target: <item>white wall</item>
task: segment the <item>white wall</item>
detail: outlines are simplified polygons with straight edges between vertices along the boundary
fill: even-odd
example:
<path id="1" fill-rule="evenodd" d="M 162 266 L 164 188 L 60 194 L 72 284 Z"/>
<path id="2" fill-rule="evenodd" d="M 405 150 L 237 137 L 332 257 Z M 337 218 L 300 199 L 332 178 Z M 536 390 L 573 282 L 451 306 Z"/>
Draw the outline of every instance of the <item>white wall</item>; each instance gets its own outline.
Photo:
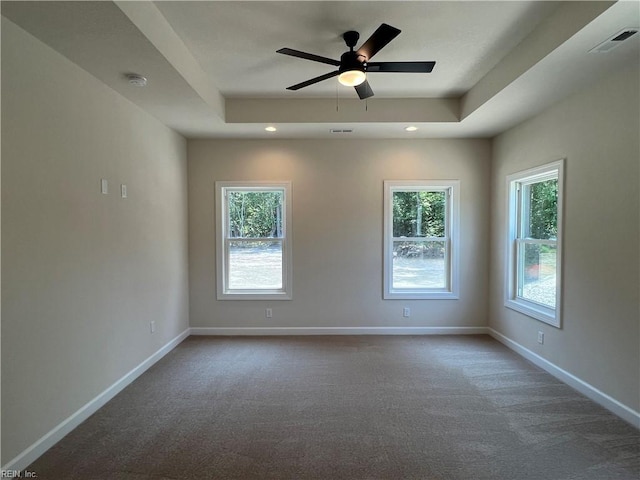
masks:
<path id="1" fill-rule="evenodd" d="M 488 269 L 487 257 L 490 143 L 486 140 L 272 140 L 263 141 L 207 140 L 190 140 L 188 144 L 189 178 L 190 323 L 192 327 L 319 327 L 486 326 Z M 402 179 L 459 179 L 461 183 L 461 279 L 459 300 L 382 300 L 383 181 Z M 215 180 L 291 180 L 293 193 L 293 301 L 217 301 L 215 279 L 214 184 Z M 409 319 L 402 318 L 402 306 L 411 306 L 412 314 Z M 273 319 L 263 318 L 266 306 L 273 308 Z"/>
<path id="2" fill-rule="evenodd" d="M 615 74 L 601 82 L 564 100 L 552 108 L 495 138 L 492 167 L 491 294 L 489 323 L 492 328 L 636 411 L 640 411 L 640 340 L 639 223 L 640 209 L 639 186 L 640 147 L 638 138 L 640 110 L 638 64 L 627 70 Z M 506 175 L 564 157 L 566 157 L 562 329 L 557 329 L 504 307 L 504 284 L 506 209 Z M 536 340 L 538 330 L 545 332 L 545 345 L 539 345 Z"/>
<path id="3" fill-rule="evenodd" d="M 188 327 L 186 140 L 58 54 L 3 18 L 2 23 L 2 281 L 2 465 L 12 459 Z M 110 195 L 100 195 L 99 182 L 102 177 L 110 180 Z M 119 198 L 120 183 L 128 184 L 128 199 Z M 157 333 L 150 335 L 149 321 L 157 322 Z"/>

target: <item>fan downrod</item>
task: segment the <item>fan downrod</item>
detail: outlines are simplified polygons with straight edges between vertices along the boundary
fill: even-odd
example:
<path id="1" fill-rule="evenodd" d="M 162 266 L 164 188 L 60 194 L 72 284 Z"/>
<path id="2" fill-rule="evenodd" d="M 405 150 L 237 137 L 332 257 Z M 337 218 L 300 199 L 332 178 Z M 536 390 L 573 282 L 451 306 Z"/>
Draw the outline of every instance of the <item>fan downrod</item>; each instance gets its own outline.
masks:
<path id="1" fill-rule="evenodd" d="M 356 31 L 348 31 L 343 34 L 343 38 L 347 46 L 353 51 L 353 49 L 356 44 L 357 43 L 360 36 L 358 32 Z"/>

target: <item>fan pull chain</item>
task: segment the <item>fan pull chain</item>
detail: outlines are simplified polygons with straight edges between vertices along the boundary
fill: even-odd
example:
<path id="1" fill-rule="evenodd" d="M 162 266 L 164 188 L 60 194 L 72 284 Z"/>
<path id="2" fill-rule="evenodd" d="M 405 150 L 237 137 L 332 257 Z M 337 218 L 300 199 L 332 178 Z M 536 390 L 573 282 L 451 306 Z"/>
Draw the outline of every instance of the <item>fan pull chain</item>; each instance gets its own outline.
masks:
<path id="1" fill-rule="evenodd" d="M 368 112 L 368 99 L 369 98 L 365 99 L 365 111 Z"/>
<path id="2" fill-rule="evenodd" d="M 336 85 L 336 112 L 339 112 L 339 90 L 337 82 Z"/>

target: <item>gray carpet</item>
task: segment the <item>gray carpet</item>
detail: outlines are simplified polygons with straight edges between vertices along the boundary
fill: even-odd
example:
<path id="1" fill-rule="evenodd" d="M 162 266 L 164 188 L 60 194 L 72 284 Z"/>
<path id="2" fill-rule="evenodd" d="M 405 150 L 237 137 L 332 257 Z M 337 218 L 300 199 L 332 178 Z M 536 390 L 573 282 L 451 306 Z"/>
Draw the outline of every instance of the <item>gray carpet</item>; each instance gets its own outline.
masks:
<path id="1" fill-rule="evenodd" d="M 37 473 L 39 479 L 125 480 L 212 479 L 289 479 L 558 480 L 637 480 L 640 476 L 640 432 L 487 336 L 384 337 L 378 336 L 324 337 L 190 337 L 28 468 Z"/>

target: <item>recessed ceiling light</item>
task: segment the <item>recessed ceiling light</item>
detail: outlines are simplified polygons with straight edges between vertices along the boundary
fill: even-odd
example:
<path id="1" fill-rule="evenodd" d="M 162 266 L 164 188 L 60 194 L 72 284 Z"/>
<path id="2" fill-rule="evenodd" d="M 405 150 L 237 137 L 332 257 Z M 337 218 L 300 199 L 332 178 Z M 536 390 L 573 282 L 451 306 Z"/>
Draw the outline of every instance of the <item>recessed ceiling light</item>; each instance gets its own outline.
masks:
<path id="1" fill-rule="evenodd" d="M 265 127 L 265 130 L 269 132 L 273 132 L 277 131 L 277 128 L 274 126 L 269 126 Z"/>
<path id="2" fill-rule="evenodd" d="M 408 126 L 404 129 L 408 132 L 414 132 L 418 130 L 418 128 L 414 126 Z"/>

